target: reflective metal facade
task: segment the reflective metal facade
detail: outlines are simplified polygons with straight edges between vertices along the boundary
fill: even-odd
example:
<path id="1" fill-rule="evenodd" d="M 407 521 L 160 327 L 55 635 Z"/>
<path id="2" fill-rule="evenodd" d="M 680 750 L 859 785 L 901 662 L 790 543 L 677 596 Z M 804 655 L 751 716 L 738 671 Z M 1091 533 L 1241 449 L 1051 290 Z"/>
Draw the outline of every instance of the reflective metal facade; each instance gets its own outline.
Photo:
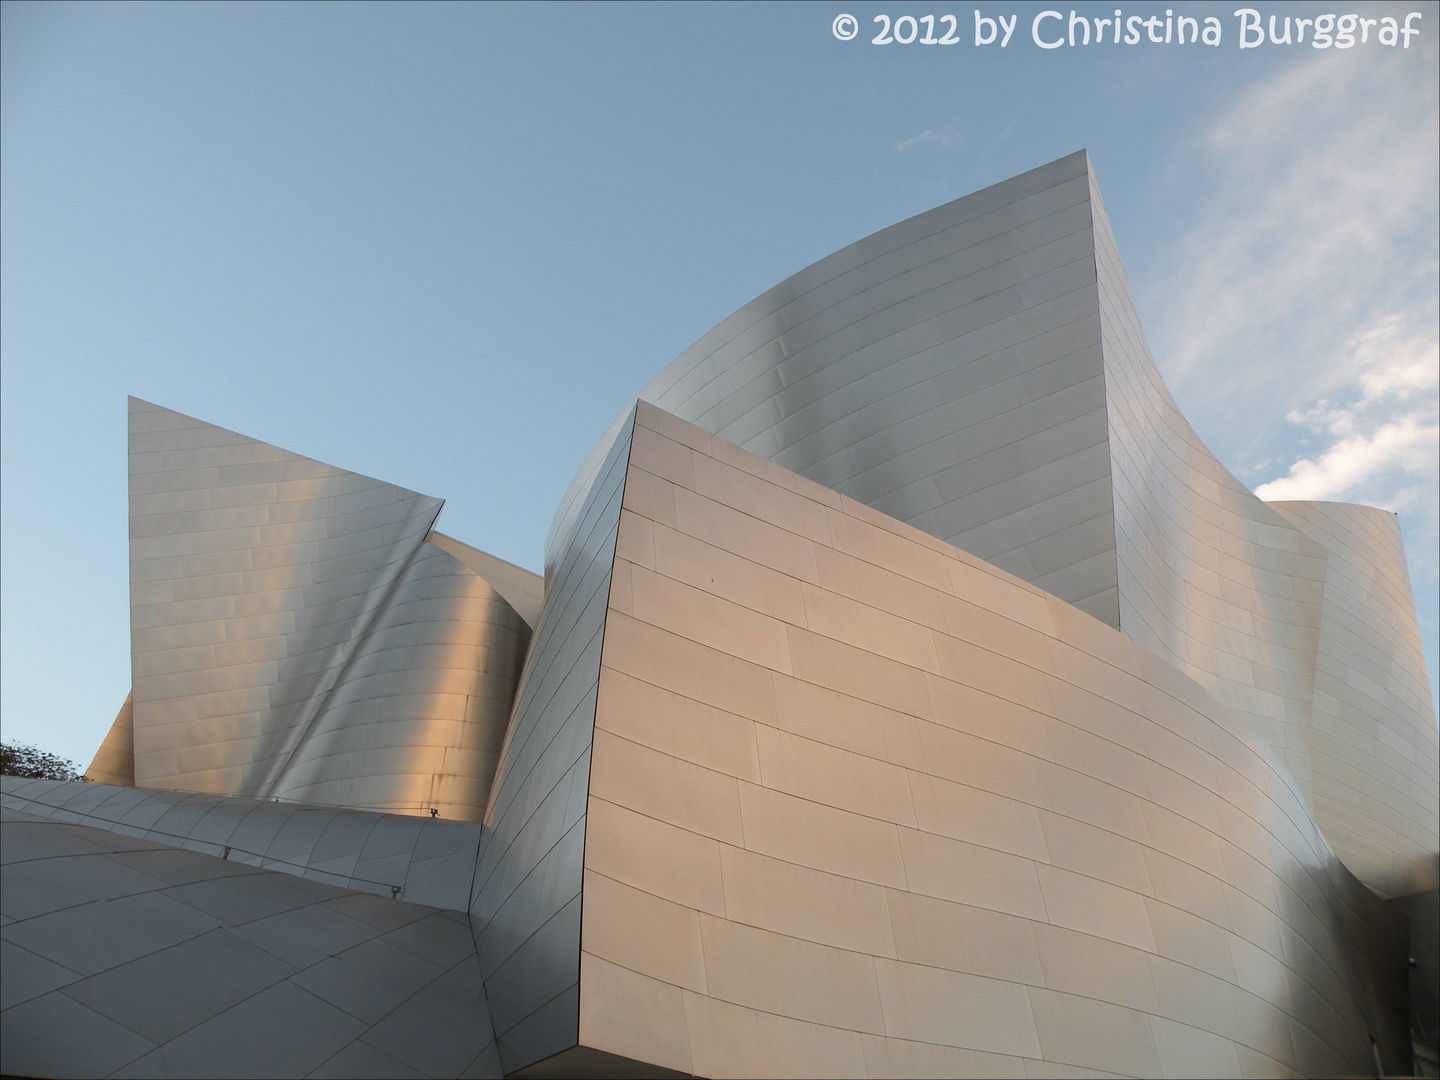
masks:
<path id="1" fill-rule="evenodd" d="M 5 777 L 0 804 L 28 816 L 73 823 L 222 858 L 230 862 L 278 871 L 379 896 L 460 912 L 467 910 L 481 831 L 480 824 L 319 806 L 303 806 L 235 796 L 220 796 L 89 783 L 81 784 Z"/>
<path id="2" fill-rule="evenodd" d="M 582 864 L 586 831 L 586 802 L 600 665 L 622 492 L 629 454 L 628 421 L 562 542 L 562 555 L 547 576 L 546 597 L 506 738 L 503 768 L 494 785 L 475 875 L 471 913 L 503 1065 L 511 1072 L 577 1045 Z"/>
<path id="3" fill-rule="evenodd" d="M 1373 1070 L 1372 1034 L 1391 1070 L 1407 1068 L 1402 924 L 1345 868 L 1320 835 L 1289 772 L 1246 719 L 1147 648 L 998 568 L 641 404 L 637 417 L 610 596 L 590 781 L 580 992 L 581 1044 L 703 1075 L 1054 1075 L 1071 1067 L 1132 1076 L 1350 1075 Z"/>
<path id="4" fill-rule="evenodd" d="M 1254 496 L 1213 457 L 1176 408 L 1146 345 L 1087 154 L 1083 151 L 869 236 L 791 277 L 719 324 L 659 374 L 639 396 L 731 442 L 970 552 L 1108 623 L 1171 662 L 1248 719 L 1286 764 L 1312 811 L 1367 884 L 1388 895 L 1435 888 L 1439 781 L 1432 698 L 1419 650 L 1395 645 L 1399 739 L 1421 752 L 1410 767 L 1371 777 L 1363 764 L 1346 771 L 1343 787 L 1312 803 L 1312 744 L 1340 727 L 1377 742 L 1375 708 L 1326 691 L 1314 702 L 1315 681 L 1373 678 L 1320 643 L 1328 564 L 1325 540 Z M 1397 629 L 1397 644 L 1418 633 L 1402 561 L 1392 587 L 1373 596 L 1372 622 Z M 613 427 L 579 471 L 551 531 L 562 532 L 613 434 Z M 1355 534 L 1361 560 L 1394 563 L 1393 540 L 1365 531 Z"/>
<path id="5" fill-rule="evenodd" d="M 1280 502 L 1270 505 L 1327 550 L 1326 578 L 1317 656 L 1311 737 L 1313 812 L 1328 840 L 1347 865 L 1382 893 L 1397 896 L 1435 890 L 1435 823 L 1440 817 L 1433 780 L 1438 738 L 1398 520 L 1393 514 L 1370 507 L 1333 503 Z"/>
<path id="6" fill-rule="evenodd" d="M 5 812 L 26 814 L 37 885 L 5 893 L 5 1044 L 19 1024 L 34 1048 L 77 1016 L 100 1044 L 118 1023 L 110 1057 L 58 1059 L 57 1072 L 186 1074 L 202 1046 L 241 1072 L 582 1075 L 666 1070 L 704 1075 L 1334 1075 L 1410 1069 L 1406 912 L 1429 912 L 1437 877 L 1437 739 L 1398 530 L 1391 514 L 1338 504 L 1263 504 L 1215 461 L 1175 407 L 1146 348 L 1087 156 L 1082 152 L 882 231 L 798 273 L 717 326 L 656 377 L 584 462 L 551 527 L 542 579 L 432 530 L 440 502 L 132 401 L 132 575 L 135 687 L 90 771 L 113 786 L 6 781 Z M 208 882 L 226 931 L 244 937 L 277 873 L 330 893 L 276 937 L 284 963 L 256 1000 L 305 1007 L 278 1024 L 317 1024 L 318 1065 L 286 1042 L 235 1041 L 250 1015 L 227 1001 L 185 1035 L 182 1004 L 157 1004 L 142 1028 L 80 984 L 83 976 L 143 995 L 190 901 L 147 883 L 153 941 L 118 959 L 107 860 L 126 839 L 180 849 L 165 874 Z M 465 940 L 388 949 L 335 930 L 335 913 L 390 905 L 397 925 L 430 904 Z M 377 1024 L 369 994 L 416 977 L 406 950 L 447 971 Z M 61 909 L 103 958 L 54 982 L 67 942 L 46 928 Z M 203 997 L 200 961 L 176 955 L 181 984 Z M 342 1022 L 278 983 L 292 983 L 349 1017 Z"/>
<path id="7" fill-rule="evenodd" d="M 489 561 L 522 604 L 535 576 L 445 538 L 425 544 L 442 501 L 332 467 L 132 398 L 130 420 L 133 782 L 146 786 L 268 797 L 479 820 L 487 800 L 531 628 L 495 585 L 444 546 Z M 96 778 L 117 778 L 108 749 L 95 761 Z"/>
<path id="8" fill-rule="evenodd" d="M 229 1077 L 500 1076 L 474 949 L 464 915 L 358 892 L 75 824 L 30 817 L 7 808 L 0 810 L 6 922 L 3 929 L 3 1010 L 0 1014 L 0 1071 L 15 1076 Z"/>
<path id="9" fill-rule="evenodd" d="M 724 320 L 678 357 L 641 391 L 640 397 L 741 447 L 983 557 L 1115 626 L 1119 616 L 1109 480 L 1110 473 L 1088 158 L 1081 152 L 878 232 L 802 270 Z M 558 531 L 603 452 L 604 440 L 581 469 L 552 530 Z"/>
<path id="10" fill-rule="evenodd" d="M 84 775 L 87 779 L 98 783 L 134 786 L 134 736 L 132 695 L 127 694 L 126 700 Z"/>

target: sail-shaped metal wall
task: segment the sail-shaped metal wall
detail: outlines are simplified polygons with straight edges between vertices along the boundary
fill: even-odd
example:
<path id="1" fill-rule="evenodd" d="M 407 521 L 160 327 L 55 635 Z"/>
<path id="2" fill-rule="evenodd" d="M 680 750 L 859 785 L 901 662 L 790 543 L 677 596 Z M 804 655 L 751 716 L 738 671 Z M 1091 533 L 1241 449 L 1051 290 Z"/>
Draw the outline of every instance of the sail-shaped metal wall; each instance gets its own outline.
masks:
<path id="1" fill-rule="evenodd" d="M 351 473 L 132 398 L 130 409 L 131 546 L 133 783 L 201 791 L 480 819 L 487 800 L 531 628 L 493 584 L 440 544 L 465 549 L 447 538 L 426 544 L 442 501 Z M 108 751 L 96 763 L 97 777 L 115 778 Z M 112 741 L 122 739 L 123 712 Z M 509 567 L 517 582 L 528 573 Z"/>

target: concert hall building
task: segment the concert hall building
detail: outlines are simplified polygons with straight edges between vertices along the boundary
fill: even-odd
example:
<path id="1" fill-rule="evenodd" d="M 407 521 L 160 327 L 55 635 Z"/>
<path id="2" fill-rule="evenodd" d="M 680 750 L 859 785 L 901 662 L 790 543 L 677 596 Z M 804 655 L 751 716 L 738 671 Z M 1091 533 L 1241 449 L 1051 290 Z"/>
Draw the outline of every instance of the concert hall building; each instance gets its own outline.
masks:
<path id="1" fill-rule="evenodd" d="M 1437 728 L 1397 518 L 1365 505 L 1260 501 L 1214 458 L 1177 408 L 1148 350 L 1087 154 L 1082 151 L 882 230 L 800 271 L 722 321 L 653 378 L 582 462 L 549 530 L 542 578 L 436 530 L 442 502 L 131 398 L 129 425 L 132 690 L 82 783 L 4 780 L 3 1074 L 32 1076 L 1326 1076 L 1421 1072 L 1436 1040 Z"/>

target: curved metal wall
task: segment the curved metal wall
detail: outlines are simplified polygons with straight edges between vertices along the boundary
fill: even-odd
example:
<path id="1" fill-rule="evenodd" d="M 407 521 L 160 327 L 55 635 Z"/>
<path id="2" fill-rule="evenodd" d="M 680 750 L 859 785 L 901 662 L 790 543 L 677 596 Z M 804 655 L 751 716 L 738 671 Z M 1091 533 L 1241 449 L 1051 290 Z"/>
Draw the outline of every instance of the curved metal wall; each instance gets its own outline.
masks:
<path id="1" fill-rule="evenodd" d="M 743 448 L 962 548 L 1100 619 L 1171 661 L 1244 717 L 1278 754 L 1310 806 L 1316 721 L 1311 712 L 1317 669 L 1337 654 L 1320 648 L 1327 547 L 1246 489 L 1214 458 L 1178 411 L 1149 354 L 1090 165 L 1083 151 L 870 236 L 792 276 L 719 324 L 654 378 L 640 397 Z M 1394 798 L 1428 812 L 1440 786 L 1427 761 L 1393 789 L 1357 781 L 1324 797 L 1374 821 L 1395 821 Z M 1432 817 L 1416 826 L 1404 865 L 1381 866 L 1356 850 L 1356 872 L 1376 889 L 1433 888 L 1440 829 Z M 552 538 L 567 526 L 616 430 L 613 425 L 579 471 L 552 525 Z M 1328 808 L 1315 813 L 1337 835 L 1354 824 Z M 1398 597 L 1394 616 L 1415 632 L 1413 605 Z"/>
<path id="2" fill-rule="evenodd" d="M 486 579 L 437 545 L 425 544 L 442 501 L 335 468 L 132 398 L 130 460 L 134 783 L 145 786 L 325 802 L 356 807 L 479 819 L 486 803 L 529 634 L 529 625 Z"/>
<path id="3" fill-rule="evenodd" d="M 437 547 L 425 543 L 418 550 L 349 657 L 333 689 L 327 693 L 269 791 L 282 798 L 333 805 L 422 812 L 434 807 L 442 817 L 480 821 L 488 798 L 530 633 L 522 619 L 486 580 Z"/>
<path id="4" fill-rule="evenodd" d="M 1148 351 L 1099 193 L 1092 182 L 1121 598 L 1121 630 L 1174 663 L 1248 721 L 1285 762 L 1321 830 L 1354 873 L 1386 897 L 1436 889 L 1436 852 L 1440 850 L 1440 771 L 1434 715 L 1399 533 L 1392 515 L 1374 508 L 1262 503 L 1216 460 L 1177 409 Z M 1373 635 L 1373 643 L 1355 650 L 1356 631 Z M 1396 751 L 1414 755 L 1397 769 Z"/>
<path id="5" fill-rule="evenodd" d="M 870 236 L 794 275 L 723 322 L 657 376 L 589 455 L 551 523 L 544 580 L 433 531 L 441 503 L 131 399 L 132 693 L 91 770 L 121 782 L 207 793 L 6 782 L 5 805 L 75 820 L 377 889 L 392 879 L 463 906 L 505 1071 L 645 1063 L 717 1075 L 1042 1073 L 1331 1075 L 1369 1070 L 1373 1035 L 1392 1071 L 1405 1068 L 1403 939 L 1398 918 L 1375 894 L 1434 887 L 1438 839 L 1436 733 L 1394 518 L 1364 507 L 1261 503 L 1212 457 L 1175 407 L 1147 349 L 1084 151 Z M 339 807 L 440 811 L 485 823 L 431 822 Z M 329 809 L 223 796 L 323 801 Z"/>
<path id="6" fill-rule="evenodd" d="M 582 1045 L 700 1075 L 1056 1075 L 1074 1069 L 1129 1076 L 1354 1075 L 1373 1072 L 1372 1034 L 1390 1072 L 1408 1069 L 1403 922 L 1344 868 L 1321 837 L 1286 769 L 1247 722 L 1159 656 L 995 567 L 640 404 L 606 622 L 587 817 L 579 1028 Z"/>
<path id="7" fill-rule="evenodd" d="M 1440 815 L 1436 775 L 1440 767 L 1440 743 L 1398 520 L 1394 514 L 1371 507 L 1325 502 L 1282 502 L 1267 504 L 1327 549 L 1327 567 L 1316 666 L 1311 743 L 1313 807 L 1316 818 L 1335 850 L 1356 873 L 1387 895 L 1399 896 L 1437 889 L 1434 831 Z"/>
<path id="8" fill-rule="evenodd" d="M 630 416 L 558 545 L 556 561 L 548 574 L 545 600 L 522 678 L 489 806 L 476 869 L 470 911 L 502 1062 L 509 1073 L 576 1046 L 577 1039 L 581 886 L 596 696 L 618 521 L 629 453 Z"/>
<path id="9" fill-rule="evenodd" d="M 876 233 L 804 269 L 724 320 L 666 367 L 639 395 L 642 399 L 809 478 L 986 558 L 1114 626 L 1118 623 L 1115 561 L 1087 157 L 1082 151 Z M 613 425 L 581 469 L 560 507 L 552 534 L 561 528 L 616 429 Z"/>
<path id="10" fill-rule="evenodd" d="M 1232 708 L 1246 716 L 1264 740 L 1279 753 L 1309 802 L 1311 789 L 1311 702 L 1326 565 L 1325 549 L 1252 494 L 1214 458 L 1178 410 L 1149 354 L 1098 191 L 1091 182 L 1099 279 L 1120 585 L 1121 629 L 1139 643 L 1169 659 Z"/>
<path id="11" fill-rule="evenodd" d="M 345 663 L 351 650 L 418 549 L 441 507 L 441 501 L 340 470 L 132 398 L 130 416 L 132 667 L 137 784 L 266 796 Z"/>
<path id="12" fill-rule="evenodd" d="M 544 601 L 544 581 L 543 577 L 470 546 L 447 535 L 432 530 L 426 542 L 446 551 L 490 583 L 520 616 L 532 631 L 538 621 Z"/>

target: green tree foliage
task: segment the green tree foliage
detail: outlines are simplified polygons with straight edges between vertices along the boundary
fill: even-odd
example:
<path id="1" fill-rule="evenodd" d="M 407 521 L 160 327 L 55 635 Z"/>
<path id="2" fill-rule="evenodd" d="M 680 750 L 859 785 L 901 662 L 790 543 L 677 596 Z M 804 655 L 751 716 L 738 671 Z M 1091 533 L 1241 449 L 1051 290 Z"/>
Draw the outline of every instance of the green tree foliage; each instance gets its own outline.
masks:
<path id="1" fill-rule="evenodd" d="M 83 780 L 79 770 L 73 762 L 28 744 L 0 742 L 0 774 L 28 778 L 72 781 Z"/>

